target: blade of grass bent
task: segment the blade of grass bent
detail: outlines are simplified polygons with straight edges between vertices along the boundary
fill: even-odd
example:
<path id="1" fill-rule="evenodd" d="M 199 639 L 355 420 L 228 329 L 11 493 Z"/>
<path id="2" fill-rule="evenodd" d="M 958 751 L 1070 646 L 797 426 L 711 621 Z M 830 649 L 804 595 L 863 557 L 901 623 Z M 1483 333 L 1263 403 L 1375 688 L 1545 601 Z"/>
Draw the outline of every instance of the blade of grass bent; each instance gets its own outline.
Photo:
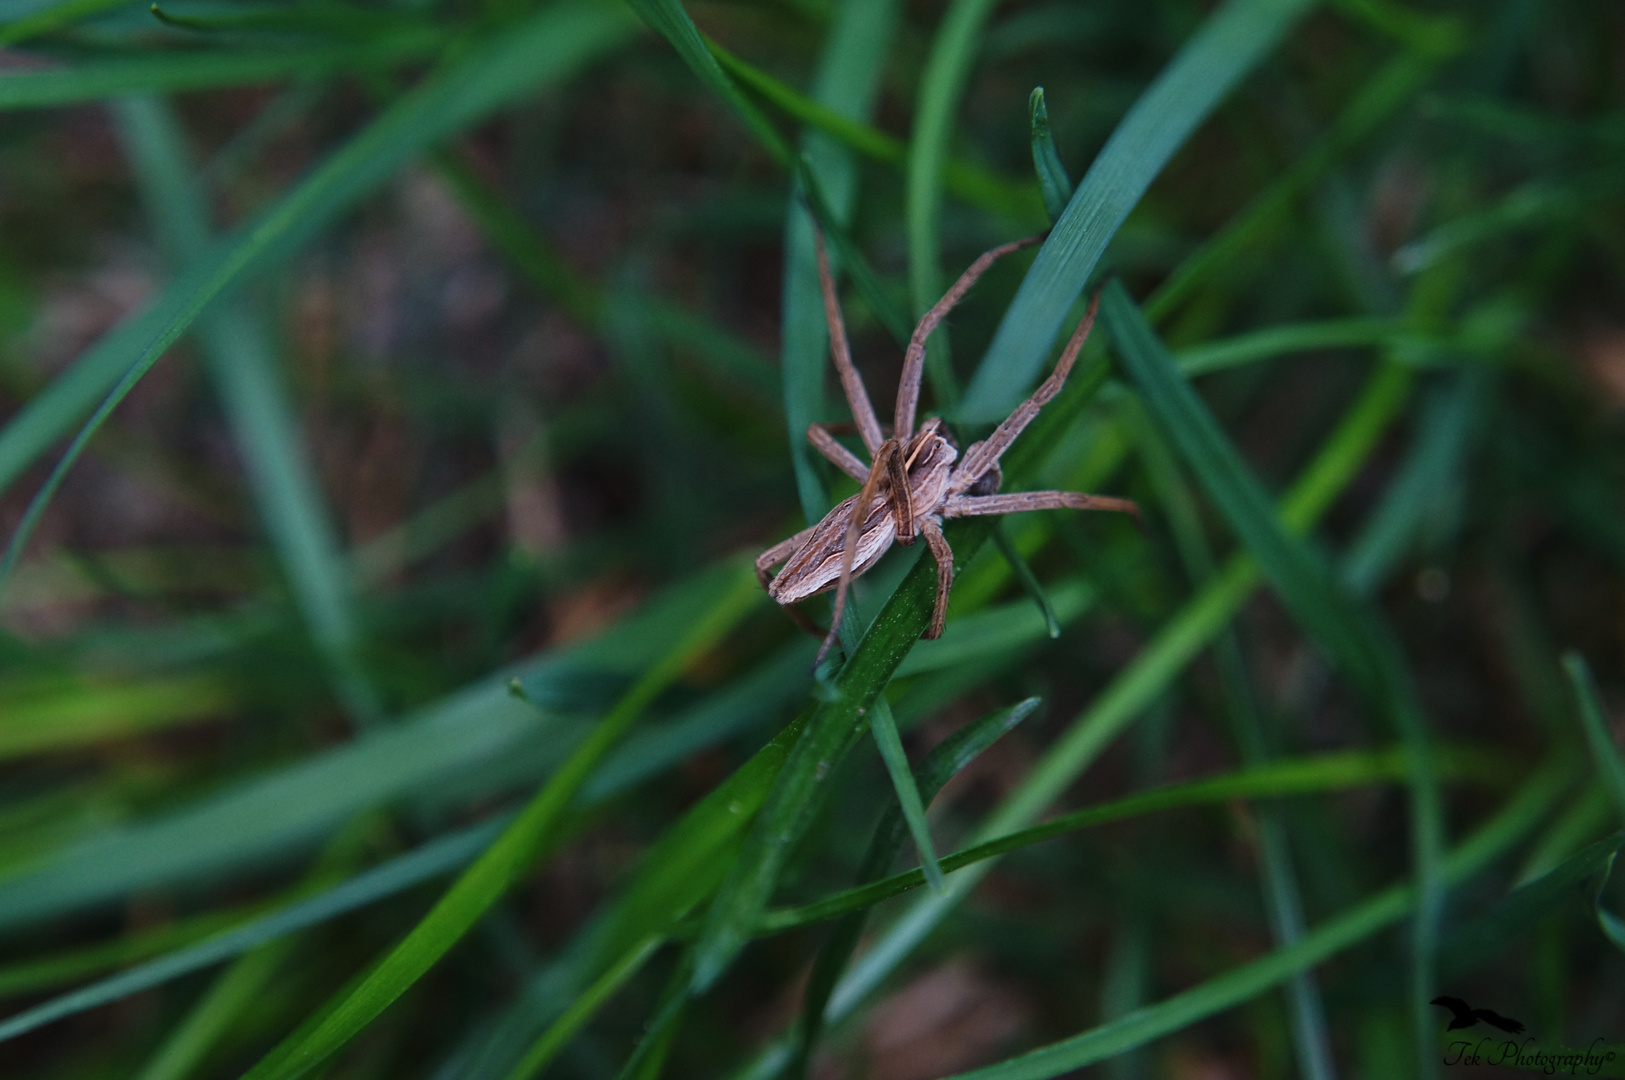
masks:
<path id="1" fill-rule="evenodd" d="M 325 658 L 336 692 L 355 723 L 364 728 L 380 719 L 382 708 L 359 663 L 360 642 L 343 557 L 276 366 L 266 330 L 246 303 L 240 300 L 205 311 L 199 325 L 204 354 L 227 415 L 262 518 L 318 651 Z M 114 103 L 112 111 L 131 158 L 153 222 L 174 262 L 184 265 L 203 258 L 208 244 L 207 195 L 191 174 L 190 157 L 178 121 L 162 101 L 133 96 Z"/>
<path id="2" fill-rule="evenodd" d="M 1281 526 L 1269 495 L 1177 367 L 1119 281 L 1112 280 L 1104 290 L 1100 314 L 1119 357 L 1137 385 L 1147 412 L 1201 483 L 1215 505 L 1252 554 L 1297 622 L 1334 658 L 1376 712 L 1387 719 L 1412 753 L 1411 808 L 1412 855 L 1418 900 L 1413 935 L 1412 1012 L 1419 1060 L 1430 1066 L 1433 1029 L 1427 1006 L 1432 995 L 1433 961 L 1443 900 L 1439 861 L 1443 846 L 1442 810 L 1432 772 L 1425 715 L 1396 643 L 1379 619 L 1344 589 L 1329 567 L 1306 544 Z"/>
<path id="3" fill-rule="evenodd" d="M 525 92 L 560 79 L 630 36 L 635 24 L 618 6 L 576 1 L 545 9 L 527 22 L 508 29 L 414 89 L 332 155 L 241 234 L 212 244 L 207 255 L 174 280 L 153 304 L 103 337 L 0 431 L 0 491 L 101 397 L 14 533 L 1 572 L 14 563 L 64 474 L 114 407 L 216 297 L 297 248 L 417 154 Z"/>
<path id="4" fill-rule="evenodd" d="M 499 837 L 444 895 L 424 919 L 358 984 L 334 999 L 330 1010 L 311 1031 L 295 1033 L 246 1075 L 257 1080 L 270 1077 L 286 1080 L 305 1074 L 356 1035 L 431 968 L 540 857 L 558 842 L 563 816 L 597 764 L 660 693 L 762 598 L 753 574 L 742 567 L 734 583 L 720 590 L 715 605 L 682 634 L 671 651 L 633 686 Z"/>
<path id="5" fill-rule="evenodd" d="M 1063 318 L 1082 291 L 1111 238 L 1165 164 L 1236 83 L 1256 66 L 1311 4 L 1310 0 L 1226 0 L 1136 101 L 1090 167 L 1007 310 L 961 404 L 959 415 L 968 421 L 1000 421 L 1023 396 L 1053 344 Z"/>

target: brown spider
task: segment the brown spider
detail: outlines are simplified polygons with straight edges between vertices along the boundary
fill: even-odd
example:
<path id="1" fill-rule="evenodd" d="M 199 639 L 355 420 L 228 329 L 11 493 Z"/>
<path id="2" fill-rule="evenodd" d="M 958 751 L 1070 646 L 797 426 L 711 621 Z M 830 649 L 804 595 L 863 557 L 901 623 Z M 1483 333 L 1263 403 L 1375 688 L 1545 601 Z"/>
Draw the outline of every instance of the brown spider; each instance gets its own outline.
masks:
<path id="1" fill-rule="evenodd" d="M 815 671 L 836 640 L 852 578 L 872 568 L 894 541 L 909 545 L 922 533 L 937 565 L 938 584 L 931 622 L 923 637 L 934 640 L 942 633 L 953 576 L 953 555 L 941 529 L 941 519 L 1066 507 L 1139 513 L 1137 505 L 1127 499 L 1059 491 L 995 494 L 1003 478 L 997 461 L 1022 431 L 1060 390 L 1092 327 L 1098 303 L 1098 293 L 1064 349 L 1052 375 L 985 440 L 971 445 L 957 466 L 958 450 L 941 419 L 934 417 L 913 430 L 927 338 L 995 260 L 1043 239 L 1038 235 L 997 247 L 979 257 L 916 326 L 906 351 L 897 399 L 892 437 L 886 439 L 860 377 L 853 364 L 821 234 L 817 238 L 817 260 L 833 358 L 859 434 L 873 461 L 869 466 L 835 439 L 830 427 L 814 422 L 807 431 L 808 441 L 838 468 L 862 484 L 860 491 L 835 506 L 819 523 L 766 550 L 754 563 L 763 588 L 807 631 L 824 639 L 814 664 Z M 833 622 L 826 635 L 791 605 L 835 588 Z M 770 580 L 767 571 L 782 563 L 783 570 Z"/>

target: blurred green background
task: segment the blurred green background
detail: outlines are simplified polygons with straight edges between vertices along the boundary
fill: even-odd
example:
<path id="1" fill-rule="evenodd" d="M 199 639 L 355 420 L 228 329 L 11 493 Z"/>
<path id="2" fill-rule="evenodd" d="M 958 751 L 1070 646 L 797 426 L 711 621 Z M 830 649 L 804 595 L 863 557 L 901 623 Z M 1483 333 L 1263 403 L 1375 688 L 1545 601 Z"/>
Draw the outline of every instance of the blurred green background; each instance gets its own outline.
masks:
<path id="1" fill-rule="evenodd" d="M 59 1078 L 937 1077 L 1299 1078 L 1499 1075 L 1566 1047 L 1594 1049 L 1597 1075 L 1625 1075 L 1625 893 L 1607 881 L 1625 818 L 1620 702 L 1625 673 L 1625 7 L 1608 0 L 631 0 L 379 0 L 367 3 L 0 1 L 0 837 L 0 1076 Z M 813 258 L 814 221 L 830 236 L 858 368 L 887 417 L 911 325 L 982 250 L 1054 226 L 1046 245 L 1000 262 L 930 341 L 924 406 L 969 443 L 1032 390 L 1097 288 L 1102 317 L 1067 388 L 1005 457 L 1005 491 L 1063 487 L 1137 499 L 1145 519 L 1046 511 L 949 525 L 959 569 L 945 636 L 922 643 L 936 573 L 919 543 L 860 578 L 841 649 L 815 679 L 812 642 L 758 588 L 749 561 L 857 489 L 804 444 L 806 424 L 851 419 L 831 371 Z M 1525 1026 L 1448 1031 L 1447 994 Z"/>

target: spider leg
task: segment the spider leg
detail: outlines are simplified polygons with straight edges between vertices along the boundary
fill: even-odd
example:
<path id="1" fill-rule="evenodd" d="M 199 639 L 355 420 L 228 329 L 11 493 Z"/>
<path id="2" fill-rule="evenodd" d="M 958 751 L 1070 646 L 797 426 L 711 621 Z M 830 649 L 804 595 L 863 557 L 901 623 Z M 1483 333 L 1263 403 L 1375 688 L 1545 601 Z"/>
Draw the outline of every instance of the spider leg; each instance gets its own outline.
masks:
<path id="1" fill-rule="evenodd" d="M 937 591 L 930 625 L 923 636 L 927 639 L 935 639 L 941 636 L 945 625 L 946 611 L 954 575 L 952 551 L 936 520 L 928 516 L 921 519 L 920 526 L 937 566 Z"/>
<path id="2" fill-rule="evenodd" d="M 867 517 L 871 505 L 887 472 L 888 463 L 898 451 L 897 440 L 886 440 L 877 448 L 874 465 L 860 490 L 849 517 L 841 549 L 841 569 L 834 600 L 832 623 L 816 656 L 813 666 L 814 672 L 821 665 L 836 641 L 841 625 L 853 575 L 860 525 Z"/>
<path id="3" fill-rule="evenodd" d="M 836 440 L 827 425 L 813 422 L 808 428 L 807 439 L 824 457 L 852 478 L 861 482 L 867 479 L 870 470 L 859 458 Z"/>
<path id="4" fill-rule="evenodd" d="M 950 496 L 959 494 L 971 487 L 987 470 L 997 463 L 1002 455 L 1038 414 L 1041 408 L 1058 394 L 1071 370 L 1092 328 L 1099 302 L 1098 292 L 1091 300 L 1086 312 L 1067 344 L 1051 376 L 1004 420 L 986 440 L 972 445 L 966 452 L 949 485 Z"/>
<path id="5" fill-rule="evenodd" d="M 1053 491 L 1036 491 L 979 496 L 954 495 L 947 498 L 942 509 L 943 517 L 950 518 L 1004 514 L 1037 510 L 1066 508 L 1082 510 L 1102 510 L 1128 513 L 1139 521 L 1140 511 L 1136 503 L 1126 499 L 1075 492 Z"/>
<path id="6" fill-rule="evenodd" d="M 1044 237 L 1043 233 L 994 248 L 976 259 L 942 298 L 921 319 L 914 331 L 906 350 L 895 410 L 894 436 L 905 442 L 912 436 L 924 364 L 926 340 L 987 269 L 1000 258 L 1015 251 L 1039 243 Z"/>
<path id="7" fill-rule="evenodd" d="M 879 423 L 864 385 L 853 363 L 824 242 L 821 231 L 815 230 L 815 242 L 820 285 L 828 327 L 832 357 L 863 443 L 871 456 L 876 455 L 883 439 Z"/>
<path id="8" fill-rule="evenodd" d="M 766 590 L 770 582 L 768 572 L 771 568 L 783 564 L 802 546 L 815 530 L 815 526 L 805 529 L 765 551 L 755 559 L 755 572 L 760 585 Z M 824 637 L 824 630 L 812 622 L 805 613 L 793 605 L 783 605 L 783 610 L 799 628 L 816 638 Z"/>

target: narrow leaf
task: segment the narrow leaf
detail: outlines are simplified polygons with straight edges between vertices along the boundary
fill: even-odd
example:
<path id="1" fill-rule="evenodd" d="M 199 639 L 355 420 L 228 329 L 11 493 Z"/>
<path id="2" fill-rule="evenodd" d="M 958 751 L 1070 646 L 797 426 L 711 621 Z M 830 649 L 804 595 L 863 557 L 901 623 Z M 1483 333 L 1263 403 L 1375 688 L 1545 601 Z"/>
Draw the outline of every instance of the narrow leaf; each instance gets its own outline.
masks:
<path id="1" fill-rule="evenodd" d="M 1073 194 L 1074 187 L 1055 146 L 1050 127 L 1043 87 L 1035 87 L 1029 98 L 1029 108 L 1032 156 L 1048 216 L 1052 224 L 1060 219 Z"/>
<path id="2" fill-rule="evenodd" d="M 1018 291 L 964 397 L 958 414 L 964 419 L 991 423 L 1001 420 L 1022 397 L 1051 348 L 1066 313 L 1077 300 L 1111 238 L 1162 168 L 1231 89 L 1273 49 L 1292 24 L 1311 6 L 1311 0 L 1226 0 L 1137 100 L 1086 173 Z"/>

